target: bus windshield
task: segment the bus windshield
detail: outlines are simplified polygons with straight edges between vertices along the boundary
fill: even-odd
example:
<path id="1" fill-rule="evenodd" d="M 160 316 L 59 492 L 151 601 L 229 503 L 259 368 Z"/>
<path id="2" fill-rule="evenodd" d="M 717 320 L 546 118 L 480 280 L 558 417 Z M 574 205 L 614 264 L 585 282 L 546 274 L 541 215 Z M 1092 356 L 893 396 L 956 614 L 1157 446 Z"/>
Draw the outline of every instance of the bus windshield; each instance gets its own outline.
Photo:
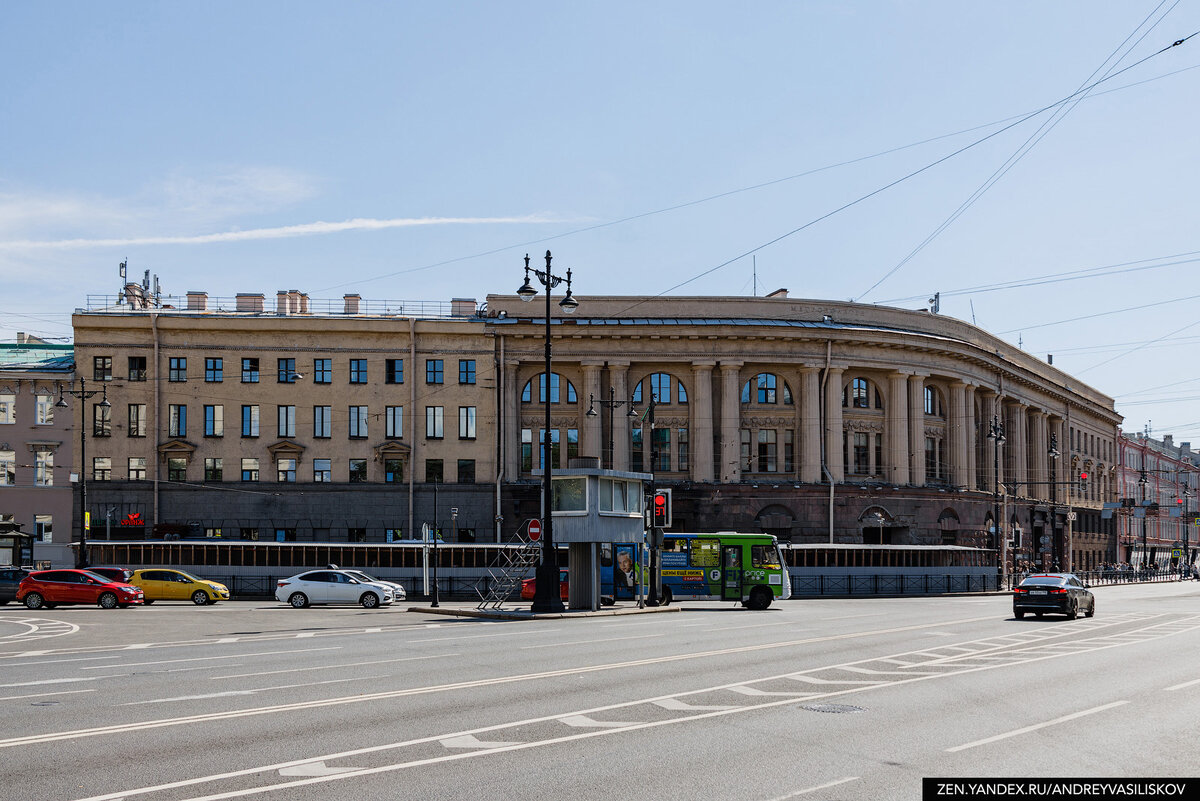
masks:
<path id="1" fill-rule="evenodd" d="M 752 545 L 752 566 L 755 568 L 766 568 L 777 569 L 781 568 L 779 551 L 775 544 L 762 544 L 760 545 Z"/>

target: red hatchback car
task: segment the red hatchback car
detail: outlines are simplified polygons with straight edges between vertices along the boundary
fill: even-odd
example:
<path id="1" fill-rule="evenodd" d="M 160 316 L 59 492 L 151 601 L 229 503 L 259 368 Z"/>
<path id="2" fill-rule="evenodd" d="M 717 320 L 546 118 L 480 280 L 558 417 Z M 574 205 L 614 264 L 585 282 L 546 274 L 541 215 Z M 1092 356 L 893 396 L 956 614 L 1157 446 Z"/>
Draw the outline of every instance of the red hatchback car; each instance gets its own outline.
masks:
<path id="1" fill-rule="evenodd" d="M 52 608 L 59 604 L 96 604 L 103 608 L 125 608 L 132 604 L 144 604 L 144 594 L 141 588 L 113 580 L 85 570 L 64 569 L 33 572 L 20 582 L 16 595 L 16 600 L 23 603 L 30 609 Z"/>
<path id="2" fill-rule="evenodd" d="M 536 578 L 529 578 L 522 581 L 521 592 L 521 596 L 522 600 L 533 600 L 536 592 Z M 564 569 L 560 571 L 560 596 L 563 601 L 568 600 L 568 571 Z"/>

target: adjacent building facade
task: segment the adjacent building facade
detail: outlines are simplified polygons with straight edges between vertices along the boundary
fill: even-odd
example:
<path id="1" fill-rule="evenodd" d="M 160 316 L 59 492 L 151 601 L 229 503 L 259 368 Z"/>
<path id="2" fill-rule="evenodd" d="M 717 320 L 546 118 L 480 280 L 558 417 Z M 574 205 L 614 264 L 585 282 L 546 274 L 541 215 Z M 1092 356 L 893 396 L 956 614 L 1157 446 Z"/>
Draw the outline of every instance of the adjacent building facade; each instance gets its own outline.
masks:
<path id="1" fill-rule="evenodd" d="M 1120 439 L 1119 498 L 1115 504 L 1119 535 L 1119 560 L 1135 565 L 1154 563 L 1161 568 L 1195 563 L 1200 536 L 1196 520 L 1200 515 L 1197 491 L 1200 455 L 1192 451 L 1189 442 L 1175 444 L 1171 434 L 1157 440 L 1146 433 L 1122 434 Z"/>
<path id="2" fill-rule="evenodd" d="M 676 530 L 764 530 L 790 541 L 992 546 L 1010 563 L 1085 568 L 1113 558 L 1116 524 L 1100 515 L 1102 504 L 1115 496 L 1118 426 L 1112 399 L 972 325 L 925 312 L 839 302 L 789 299 L 783 290 L 765 298 L 582 296 L 574 316 L 553 315 L 548 328 L 553 350 L 552 374 L 546 377 L 544 299 L 526 305 L 514 294 L 425 306 L 366 301 L 353 294 L 324 307 L 296 291 L 213 300 L 200 291 L 167 306 L 149 299 L 131 284 L 123 304 L 75 313 L 77 370 L 108 388 L 110 418 L 93 410 L 88 470 L 91 512 L 117 509 L 109 537 L 201 536 L 284 541 L 386 542 L 417 537 L 423 523 L 433 523 L 449 541 L 503 541 L 539 513 L 543 440 L 559 469 L 577 457 L 595 457 L 604 468 L 651 472 L 672 490 Z"/>

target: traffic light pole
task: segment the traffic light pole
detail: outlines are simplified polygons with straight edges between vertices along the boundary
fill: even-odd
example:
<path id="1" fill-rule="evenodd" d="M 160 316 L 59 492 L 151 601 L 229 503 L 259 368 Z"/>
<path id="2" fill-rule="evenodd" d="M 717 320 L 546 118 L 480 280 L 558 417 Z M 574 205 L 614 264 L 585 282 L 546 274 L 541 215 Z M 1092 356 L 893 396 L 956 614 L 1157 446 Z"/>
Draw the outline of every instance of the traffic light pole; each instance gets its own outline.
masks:
<path id="1" fill-rule="evenodd" d="M 656 487 L 654 453 L 654 437 L 656 397 L 652 392 L 647 408 L 647 420 L 649 424 L 649 438 L 647 450 L 649 455 L 649 472 L 651 477 L 649 483 L 649 523 L 648 528 L 649 550 L 649 582 L 646 605 L 652 607 L 658 606 L 661 601 L 661 573 L 660 568 L 661 532 L 655 524 L 654 511 L 654 500 L 657 494 Z"/>

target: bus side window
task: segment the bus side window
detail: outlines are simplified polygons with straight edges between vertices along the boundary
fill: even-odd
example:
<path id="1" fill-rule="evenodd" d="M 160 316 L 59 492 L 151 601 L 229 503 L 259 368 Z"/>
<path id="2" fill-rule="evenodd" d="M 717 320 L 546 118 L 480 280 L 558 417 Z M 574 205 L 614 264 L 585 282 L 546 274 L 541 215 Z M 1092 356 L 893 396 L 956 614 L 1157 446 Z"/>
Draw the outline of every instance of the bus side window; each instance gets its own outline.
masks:
<path id="1" fill-rule="evenodd" d="M 613 548 L 612 543 L 602 543 L 600 547 L 600 563 L 602 567 L 612 567 L 613 563 Z"/>
<path id="2" fill-rule="evenodd" d="M 685 539 L 681 538 L 664 538 L 663 552 L 687 553 L 687 543 Z"/>

